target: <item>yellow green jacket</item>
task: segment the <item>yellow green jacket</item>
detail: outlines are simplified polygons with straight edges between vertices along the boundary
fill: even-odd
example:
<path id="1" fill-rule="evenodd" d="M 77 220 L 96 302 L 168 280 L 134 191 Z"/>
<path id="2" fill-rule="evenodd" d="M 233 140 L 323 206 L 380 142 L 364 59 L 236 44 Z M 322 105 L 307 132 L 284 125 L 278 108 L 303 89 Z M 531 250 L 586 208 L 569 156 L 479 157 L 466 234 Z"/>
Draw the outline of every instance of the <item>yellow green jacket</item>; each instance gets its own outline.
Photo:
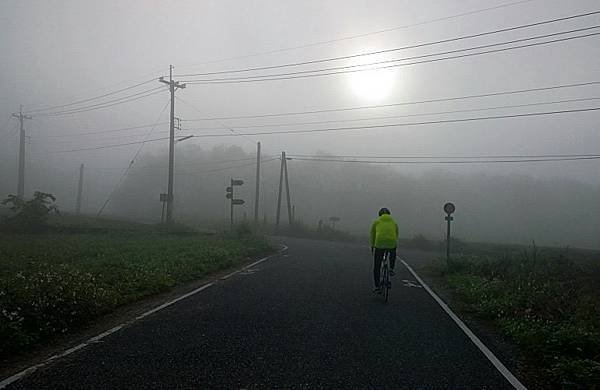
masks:
<path id="1" fill-rule="evenodd" d="M 372 223 L 370 234 L 370 243 L 371 247 L 386 249 L 396 248 L 398 236 L 398 226 L 389 214 L 383 214 Z"/>

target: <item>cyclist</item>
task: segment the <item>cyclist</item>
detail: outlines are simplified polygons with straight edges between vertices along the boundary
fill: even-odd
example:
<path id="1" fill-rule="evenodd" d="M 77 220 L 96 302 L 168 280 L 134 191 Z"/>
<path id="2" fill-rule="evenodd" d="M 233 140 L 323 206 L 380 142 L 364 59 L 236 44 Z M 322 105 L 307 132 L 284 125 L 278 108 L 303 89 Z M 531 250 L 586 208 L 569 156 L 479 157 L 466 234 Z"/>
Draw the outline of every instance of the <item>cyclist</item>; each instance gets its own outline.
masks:
<path id="1" fill-rule="evenodd" d="M 394 270 L 396 257 L 396 251 L 398 235 L 398 226 L 391 216 L 390 210 L 384 207 L 379 210 L 379 217 L 372 223 L 370 234 L 370 244 L 372 252 L 374 256 L 373 274 L 374 280 L 374 292 L 380 292 L 380 270 L 383 257 L 386 251 L 389 251 L 390 271 L 390 277 L 395 274 Z"/>

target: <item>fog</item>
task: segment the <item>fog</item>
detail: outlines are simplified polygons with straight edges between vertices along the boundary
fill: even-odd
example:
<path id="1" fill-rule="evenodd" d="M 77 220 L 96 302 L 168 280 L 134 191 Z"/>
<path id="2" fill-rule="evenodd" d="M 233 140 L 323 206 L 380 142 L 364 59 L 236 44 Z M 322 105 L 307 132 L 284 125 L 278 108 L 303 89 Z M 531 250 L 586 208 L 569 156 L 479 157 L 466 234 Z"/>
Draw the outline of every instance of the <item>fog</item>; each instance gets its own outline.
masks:
<path id="1" fill-rule="evenodd" d="M 4 1 L 0 5 L 0 194 L 16 193 L 19 144 L 18 120 L 11 115 L 24 105 L 26 138 L 25 195 L 41 190 L 55 194 L 62 211 L 74 210 L 80 164 L 85 164 L 83 213 L 95 215 L 108 200 L 102 214 L 158 223 L 161 213 L 159 194 L 167 191 L 169 92 L 157 77 L 167 76 L 173 63 L 175 79 L 188 85 L 176 91 L 175 112 L 181 123 L 176 136 L 197 136 L 175 144 L 175 220 L 209 228 L 222 227 L 229 216 L 225 190 L 231 176 L 245 180 L 238 193 L 247 203 L 235 209 L 237 220 L 253 217 L 255 142 L 263 146 L 260 217 L 274 220 L 281 151 L 287 151 L 292 202 L 296 207 L 296 219 L 315 227 L 319 219 L 340 216 L 339 228 L 356 233 L 365 232 L 380 206 L 390 207 L 406 238 L 419 233 L 435 239 L 444 238 L 443 202 L 456 203 L 455 233 L 460 239 L 600 248 L 600 196 L 598 115 L 599 83 L 510 94 L 497 93 L 595 82 L 600 80 L 600 42 L 596 35 L 474 56 L 390 68 L 293 79 L 197 84 L 193 80 L 277 74 L 432 55 L 466 48 L 524 39 L 523 44 L 549 41 L 532 37 L 589 28 L 555 38 L 597 33 L 598 13 L 528 28 L 423 47 L 314 64 L 255 72 L 189 76 L 184 75 L 296 63 L 410 46 L 597 11 L 598 1 L 379 1 L 230 2 L 82 1 Z M 511 160 L 493 156 L 535 156 L 588 155 L 594 158 L 568 161 L 474 162 L 472 157 L 489 156 L 488 160 Z M 345 156 L 331 159 L 392 161 L 388 164 L 302 160 L 303 156 Z M 344 131 L 288 133 L 297 130 L 319 130 L 352 126 Z M 505 118 L 462 121 L 462 119 L 509 115 Z M 497 94 L 476 99 L 464 96 Z M 402 160 L 382 156 L 416 157 Z"/>

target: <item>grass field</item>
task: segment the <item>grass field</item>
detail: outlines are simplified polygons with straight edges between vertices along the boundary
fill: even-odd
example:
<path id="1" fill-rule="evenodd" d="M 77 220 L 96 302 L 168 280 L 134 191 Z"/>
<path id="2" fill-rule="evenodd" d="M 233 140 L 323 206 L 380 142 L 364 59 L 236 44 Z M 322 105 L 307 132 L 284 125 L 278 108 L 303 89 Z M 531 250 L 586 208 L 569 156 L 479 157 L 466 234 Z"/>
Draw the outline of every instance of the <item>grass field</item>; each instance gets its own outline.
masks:
<path id="1" fill-rule="evenodd" d="M 111 311 L 120 306 L 166 290 L 176 285 L 204 277 L 209 274 L 239 263 L 248 257 L 269 251 L 269 244 L 263 239 L 248 235 L 242 238 L 203 235 L 192 233 L 170 234 L 154 231 L 124 230 L 107 232 L 24 234 L 0 234 L 0 356 L 6 356 L 50 340 L 60 334 L 70 332 Z"/>
<path id="2" fill-rule="evenodd" d="M 600 257 L 597 252 L 531 248 L 525 251 L 509 247 L 503 252 L 500 246 L 488 246 L 477 244 L 471 254 L 454 256 L 449 267 L 440 267 L 437 272 L 441 279 L 476 316 L 493 321 L 499 329 L 521 347 L 527 357 L 526 368 L 529 377 L 541 388 L 576 388 L 595 389 L 600 383 L 600 290 Z"/>

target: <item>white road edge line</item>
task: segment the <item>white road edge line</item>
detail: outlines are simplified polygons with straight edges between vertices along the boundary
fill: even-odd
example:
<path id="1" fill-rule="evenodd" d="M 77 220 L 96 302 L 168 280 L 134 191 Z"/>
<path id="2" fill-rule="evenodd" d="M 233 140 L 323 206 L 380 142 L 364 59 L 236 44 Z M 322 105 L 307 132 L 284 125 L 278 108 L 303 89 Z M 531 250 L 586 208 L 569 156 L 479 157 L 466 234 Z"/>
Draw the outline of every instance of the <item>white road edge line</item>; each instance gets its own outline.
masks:
<path id="1" fill-rule="evenodd" d="M 466 325 L 449 307 L 440 297 L 436 294 L 431 289 L 419 276 L 403 259 L 400 259 L 403 264 L 433 298 L 459 327 L 479 349 L 495 367 L 507 380 L 515 389 L 522 390 L 528 390 L 510 371 L 481 341 Z"/>
<path id="2" fill-rule="evenodd" d="M 104 338 L 139 320 L 157 312 L 173 304 L 200 292 L 214 285 L 215 281 L 206 284 L 192 291 L 182 295 L 170 301 L 160 305 L 135 317 L 134 319 L 123 323 L 93 337 L 82 343 L 68 349 L 58 354 L 52 356 L 40 363 L 29 367 L 11 376 L 0 381 L 0 389 L 2 389 L 56 360 L 62 358 L 99 341 Z M 282 248 L 276 253 L 260 259 L 253 263 L 245 266 L 219 279 L 224 280 L 240 272 L 257 265 L 267 260 L 284 252 L 289 248 L 285 245 L 282 245 Z"/>

